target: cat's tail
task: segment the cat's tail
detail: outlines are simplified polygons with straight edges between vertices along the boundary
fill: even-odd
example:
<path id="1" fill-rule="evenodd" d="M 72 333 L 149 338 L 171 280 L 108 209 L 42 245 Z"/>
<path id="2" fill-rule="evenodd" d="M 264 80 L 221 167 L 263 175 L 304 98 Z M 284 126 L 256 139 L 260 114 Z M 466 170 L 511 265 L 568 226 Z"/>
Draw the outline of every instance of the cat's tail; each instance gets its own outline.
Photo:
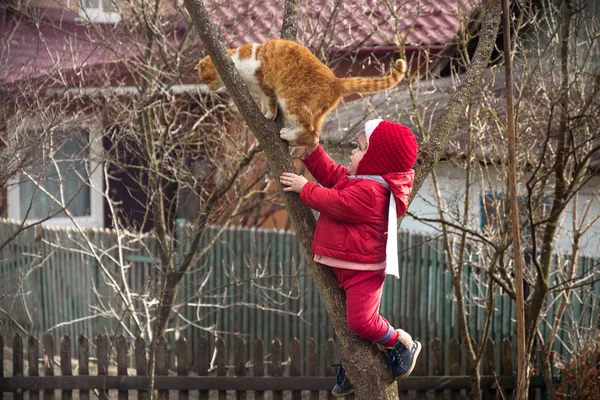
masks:
<path id="1" fill-rule="evenodd" d="M 401 59 L 396 61 L 394 68 L 388 76 L 380 78 L 365 78 L 361 77 L 347 78 L 338 78 L 336 82 L 338 91 L 341 96 L 347 95 L 355 93 L 359 94 L 376 93 L 393 87 L 403 78 L 406 71 L 406 62 Z"/>

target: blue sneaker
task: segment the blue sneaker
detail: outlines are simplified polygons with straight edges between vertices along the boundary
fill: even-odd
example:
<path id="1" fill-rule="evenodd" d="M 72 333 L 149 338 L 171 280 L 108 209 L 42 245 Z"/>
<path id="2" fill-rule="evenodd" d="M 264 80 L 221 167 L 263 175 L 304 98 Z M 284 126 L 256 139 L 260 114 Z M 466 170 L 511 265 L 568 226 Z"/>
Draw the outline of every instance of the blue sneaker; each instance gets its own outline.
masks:
<path id="1" fill-rule="evenodd" d="M 394 379 L 399 380 L 408 377 L 412 372 L 416 364 L 416 361 L 422 347 L 419 341 L 413 341 L 413 344 L 409 349 L 399 341 L 392 348 L 388 350 L 388 365 L 390 366 Z"/>
<path id="2" fill-rule="evenodd" d="M 341 397 L 350 394 L 354 392 L 353 388 L 350 382 L 345 375 L 345 370 L 343 369 L 342 364 L 334 364 L 333 367 L 336 367 L 337 382 L 333 389 L 332 388 L 331 394 L 336 397 Z"/>

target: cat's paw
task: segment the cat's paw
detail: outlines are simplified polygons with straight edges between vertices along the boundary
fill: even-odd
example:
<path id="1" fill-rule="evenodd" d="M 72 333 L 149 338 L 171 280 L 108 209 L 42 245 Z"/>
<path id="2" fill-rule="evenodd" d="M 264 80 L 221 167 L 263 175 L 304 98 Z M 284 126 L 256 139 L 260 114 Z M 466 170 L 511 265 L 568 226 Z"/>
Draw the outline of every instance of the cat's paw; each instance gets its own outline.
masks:
<path id="1" fill-rule="evenodd" d="M 267 111 L 264 115 L 266 119 L 273 120 L 275 118 L 276 114 L 273 112 L 269 110 L 270 111 Z"/>
<path id="2" fill-rule="evenodd" d="M 286 128 L 282 128 L 280 131 L 280 137 L 288 142 L 293 141 L 297 139 L 296 130 L 294 129 Z"/>

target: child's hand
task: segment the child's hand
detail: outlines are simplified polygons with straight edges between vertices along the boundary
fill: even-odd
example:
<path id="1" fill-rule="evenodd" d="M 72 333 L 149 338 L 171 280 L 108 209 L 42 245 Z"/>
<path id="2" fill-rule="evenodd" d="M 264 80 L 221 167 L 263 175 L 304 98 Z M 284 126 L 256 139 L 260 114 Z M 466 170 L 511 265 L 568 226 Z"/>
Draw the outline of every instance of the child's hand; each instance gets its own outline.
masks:
<path id="1" fill-rule="evenodd" d="M 284 186 L 283 191 L 292 191 L 300 193 L 303 187 L 308 181 L 305 177 L 291 173 L 284 172 L 280 177 L 280 183 Z"/>

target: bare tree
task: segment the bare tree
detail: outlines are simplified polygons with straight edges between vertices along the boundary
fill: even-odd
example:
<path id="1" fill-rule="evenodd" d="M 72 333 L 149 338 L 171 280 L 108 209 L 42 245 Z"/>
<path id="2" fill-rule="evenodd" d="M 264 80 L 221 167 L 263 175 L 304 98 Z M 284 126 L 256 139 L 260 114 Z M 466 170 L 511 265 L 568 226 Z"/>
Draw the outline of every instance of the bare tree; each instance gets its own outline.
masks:
<path id="1" fill-rule="evenodd" d="M 389 374 L 379 353 L 372 344 L 358 338 L 348 329 L 345 318 L 343 294 L 337 286 L 335 279 L 328 268 L 311 262 L 310 268 L 342 346 L 342 359 L 359 398 L 393 399 L 398 397 L 396 386 L 391 383 Z M 211 21 L 211 15 L 202 2 L 195 0 L 186 0 L 185 4 L 204 43 L 219 72 L 229 92 L 253 133 L 264 148 L 272 173 L 278 177 L 282 172 L 291 170 L 291 162 L 286 144 L 279 140 L 273 140 L 278 134 L 280 125 L 264 119 L 257 108 L 226 54 L 225 50 Z M 445 111 L 438 121 L 429 141 L 423 146 L 417 168 L 416 193 L 441 156 L 460 118 L 486 69 L 495 40 L 500 15 L 497 1 L 483 2 L 482 28 L 478 47 L 463 83 L 448 103 Z M 297 195 L 283 193 L 285 204 L 293 222 L 301 246 L 308 260 L 312 259 L 310 249 L 315 220 L 309 209 L 301 204 Z"/>
<path id="2" fill-rule="evenodd" d="M 550 3 L 539 9 L 524 10 L 528 28 L 520 31 L 515 42 L 516 125 L 519 141 L 517 149 L 519 212 L 520 229 L 523 234 L 518 238 L 523 246 L 526 337 L 526 347 L 530 360 L 539 353 L 548 390 L 553 393 L 552 366 L 557 334 L 574 328 L 573 338 L 592 327 L 591 337 L 595 337 L 594 312 L 584 326 L 575 321 L 565 322 L 572 298 L 582 296 L 594 304 L 596 300 L 586 287 L 600 278 L 593 268 L 580 268 L 581 241 L 590 230 L 597 229 L 597 218 L 591 210 L 598 203 L 598 192 L 591 186 L 597 170 L 593 162 L 598 156 L 600 137 L 596 128 L 599 101 L 598 90 L 599 75 L 597 22 L 592 11 L 574 7 L 566 2 L 559 7 Z M 437 224 L 446 243 L 446 250 L 453 275 L 454 290 L 460 311 L 461 334 L 466 344 L 474 393 L 478 378 L 478 366 L 494 309 L 494 295 L 516 299 L 514 239 L 504 183 L 508 175 L 505 160 L 506 125 L 504 121 L 502 98 L 496 94 L 503 85 L 501 76 L 491 76 L 477 101 L 469 106 L 466 134 L 458 138 L 454 152 L 463 156 L 455 162 L 465 170 L 463 190 L 456 196 L 464 202 L 458 208 L 448 196 L 441 196 L 442 187 L 434 173 L 433 179 L 439 212 L 439 218 L 414 217 L 424 222 Z M 481 297 L 470 296 L 461 273 L 465 262 L 486 274 L 479 276 Z M 484 324 L 475 332 L 470 330 L 464 304 L 473 304 L 485 310 Z M 480 227 L 482 215 L 472 198 L 481 199 L 484 224 Z M 558 312 L 551 311 L 558 303 Z"/>
<path id="3" fill-rule="evenodd" d="M 207 308 L 239 306 L 241 293 L 232 299 L 225 295 L 228 288 L 253 285 L 259 293 L 258 302 L 247 306 L 283 313 L 285 304 L 273 299 L 273 292 L 288 299 L 299 296 L 293 276 L 286 276 L 280 269 L 268 271 L 264 260 L 247 260 L 244 265 L 222 265 L 230 279 L 216 294 L 205 290 L 205 282 L 215 271 L 194 271 L 228 224 L 264 205 L 264 198 L 272 192 L 260 147 L 247 128 L 235 122 L 237 114 L 221 96 L 205 94 L 201 88 L 183 86 L 197 59 L 198 49 L 185 15 L 180 8 L 165 7 L 157 1 L 120 1 L 112 10 L 124 19 L 110 31 L 82 17 L 85 29 L 65 34 L 65 40 L 71 49 L 64 58 L 49 59 L 42 76 L 23 75 L 11 82 L 8 103 L 2 105 L 3 116 L 9 115 L 2 138 L 6 145 L 2 153 L 15 165 L 6 175 L 16 189 L 31 188 L 32 194 L 21 202 L 21 220 L 7 237 L 0 238 L 0 249 L 19 246 L 17 239 L 20 233 L 58 216 L 68 221 L 72 229 L 69 235 L 40 234 L 40 254 L 32 255 L 30 267 L 13 280 L 22 287 L 30 271 L 46 267 L 53 253 L 68 252 L 100 269 L 104 288 L 92 287 L 96 301 L 89 318 L 112 319 L 118 330 L 130 336 L 142 336 L 152 341 L 149 357 L 149 374 L 153 376 L 155 342 L 169 330 L 195 327 L 216 330 L 202 325 Z M 109 237 L 86 228 L 73 204 L 81 191 L 94 192 L 105 205 L 113 231 Z M 36 26 L 42 39 L 46 30 L 63 31 L 62 23 L 41 18 L 34 10 L 24 6 L 11 10 L 11 17 Z M 133 254 L 145 256 L 150 267 L 147 273 L 135 281 L 128 256 Z M 182 278 L 192 273 L 197 277 L 196 292 L 187 296 L 177 295 Z M 184 202 L 191 203 L 191 220 L 184 224 L 178 220 Z M 99 51 L 103 62 L 89 70 L 81 58 L 94 59 Z M 250 269 L 248 282 L 237 281 L 235 269 Z M 193 319 L 183 319 L 183 307 L 196 307 L 197 313 Z M 212 224 L 220 224 L 217 234 L 207 241 L 207 229 Z M 32 55 L 34 67 L 50 48 Z M 26 300 L 23 289 L 10 295 Z M 76 150 L 67 150 L 72 142 L 77 142 Z M 75 69 L 65 73 L 65 64 Z M 39 207 L 42 199 L 49 207 Z M 71 72 L 83 79 L 72 79 Z M 10 316 L 14 311 L 12 307 L 5 313 Z M 64 321 L 61 326 L 78 321 Z"/>

